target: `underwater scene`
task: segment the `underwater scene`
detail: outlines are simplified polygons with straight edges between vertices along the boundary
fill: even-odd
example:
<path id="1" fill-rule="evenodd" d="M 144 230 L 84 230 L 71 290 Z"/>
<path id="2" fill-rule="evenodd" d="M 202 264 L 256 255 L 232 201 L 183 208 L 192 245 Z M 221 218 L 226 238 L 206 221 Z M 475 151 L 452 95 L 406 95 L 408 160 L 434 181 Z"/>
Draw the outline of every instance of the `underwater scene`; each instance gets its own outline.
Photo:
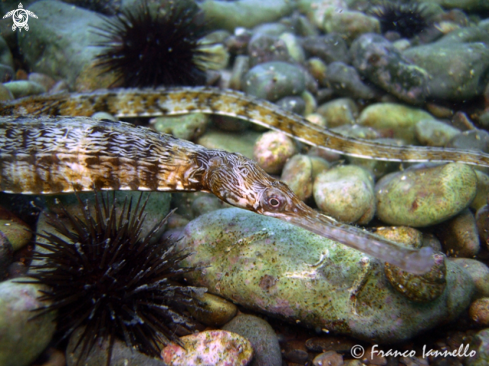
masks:
<path id="1" fill-rule="evenodd" d="M 489 1 L 483 0 L 33 0 L 0 1 L 0 209 L 0 366 L 246 366 L 384 366 L 489 366 Z"/>

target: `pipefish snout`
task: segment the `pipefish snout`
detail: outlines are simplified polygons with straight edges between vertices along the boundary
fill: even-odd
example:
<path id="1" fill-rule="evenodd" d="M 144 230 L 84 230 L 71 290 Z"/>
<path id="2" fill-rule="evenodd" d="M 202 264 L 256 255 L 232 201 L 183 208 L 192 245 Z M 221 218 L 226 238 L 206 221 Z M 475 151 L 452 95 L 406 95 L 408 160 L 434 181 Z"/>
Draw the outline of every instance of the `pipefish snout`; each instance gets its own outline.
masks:
<path id="1" fill-rule="evenodd" d="M 104 122 L 81 117 L 35 118 L 21 117 L 17 118 L 1 118 L 0 123 L 0 190 L 9 193 L 38 194 L 52 194 L 79 191 L 109 190 L 174 191 L 200 191 L 209 192 L 232 205 L 286 221 L 327 238 L 337 241 L 414 273 L 423 273 L 429 270 L 433 262 L 431 249 L 414 250 L 405 248 L 359 228 L 339 223 L 314 211 L 297 198 L 285 184 L 271 177 L 251 160 L 239 154 L 205 148 L 187 141 L 122 122 Z"/>

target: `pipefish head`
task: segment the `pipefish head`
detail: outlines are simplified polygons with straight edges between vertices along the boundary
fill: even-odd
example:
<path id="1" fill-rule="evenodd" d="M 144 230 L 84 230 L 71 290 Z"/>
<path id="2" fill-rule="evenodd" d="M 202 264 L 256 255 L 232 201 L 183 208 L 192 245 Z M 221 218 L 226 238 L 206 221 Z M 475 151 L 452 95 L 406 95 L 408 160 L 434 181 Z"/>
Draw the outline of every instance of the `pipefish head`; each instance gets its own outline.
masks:
<path id="1" fill-rule="evenodd" d="M 232 154 L 216 151 L 214 156 L 208 159 L 208 164 L 205 175 L 208 190 L 224 201 L 232 205 L 264 215 L 274 217 L 301 227 L 319 235 L 339 242 L 397 266 L 406 271 L 418 274 L 426 273 L 433 266 L 433 251 L 430 247 L 419 250 L 407 248 L 399 245 L 358 227 L 343 224 L 312 209 L 303 202 L 289 189 L 287 185 L 271 177 L 251 160 L 239 154 Z"/>

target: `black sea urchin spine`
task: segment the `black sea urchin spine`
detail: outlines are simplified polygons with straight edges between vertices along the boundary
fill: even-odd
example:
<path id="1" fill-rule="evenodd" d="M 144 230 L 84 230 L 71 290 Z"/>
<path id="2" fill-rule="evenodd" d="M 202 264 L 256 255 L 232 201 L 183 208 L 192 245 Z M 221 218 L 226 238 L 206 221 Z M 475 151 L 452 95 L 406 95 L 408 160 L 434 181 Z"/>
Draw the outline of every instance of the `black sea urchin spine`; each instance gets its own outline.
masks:
<path id="1" fill-rule="evenodd" d="M 123 339 L 128 347 L 133 347 L 150 356 L 160 357 L 161 345 L 172 341 L 181 344 L 174 331 L 177 326 L 192 331 L 192 320 L 182 313 L 180 308 L 187 306 L 200 307 L 198 297 L 205 289 L 179 285 L 176 281 L 180 275 L 200 268 L 190 267 L 181 267 L 181 263 L 190 253 L 175 249 L 174 243 L 152 244 L 151 240 L 160 230 L 167 220 L 168 216 L 142 238 L 142 224 L 145 219 L 144 211 L 148 198 L 143 204 L 140 197 L 133 212 L 132 201 L 125 201 L 119 214 L 116 209 L 115 198 L 110 205 L 108 197 L 100 199 L 96 193 L 93 214 L 79 199 L 84 219 L 74 216 L 62 207 L 66 223 L 52 216 L 48 223 L 57 231 L 37 234 L 47 242 L 36 244 L 44 250 L 34 253 L 34 259 L 38 261 L 30 275 L 34 280 L 25 282 L 46 284 L 51 290 L 44 291 L 41 300 L 49 302 L 36 317 L 51 311 L 57 311 L 58 330 L 66 337 L 79 327 L 85 327 L 76 348 L 81 347 L 81 356 L 78 362 L 86 358 L 100 337 L 109 341 L 107 364 L 109 364 L 115 338 Z"/>
<path id="2" fill-rule="evenodd" d="M 104 48 L 101 54 L 97 56 L 98 64 L 104 72 L 115 72 L 116 81 L 114 84 L 126 87 L 189 86 L 205 84 L 206 77 L 205 66 L 206 53 L 198 41 L 207 34 L 200 16 L 195 10 L 182 7 L 173 6 L 166 10 L 165 14 L 152 15 L 147 3 L 143 2 L 136 12 L 125 10 L 114 18 L 108 20 L 105 27 L 97 28 L 96 33 L 105 40 L 96 45 Z"/>

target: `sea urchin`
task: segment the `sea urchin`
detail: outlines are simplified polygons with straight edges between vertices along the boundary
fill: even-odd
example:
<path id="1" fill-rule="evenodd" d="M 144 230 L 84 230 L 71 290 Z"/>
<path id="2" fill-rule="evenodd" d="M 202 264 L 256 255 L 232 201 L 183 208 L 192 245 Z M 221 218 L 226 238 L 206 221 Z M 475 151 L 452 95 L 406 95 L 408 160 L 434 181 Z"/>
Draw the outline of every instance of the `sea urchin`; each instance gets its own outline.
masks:
<path id="1" fill-rule="evenodd" d="M 399 33 L 401 37 L 410 38 L 422 32 L 428 25 L 427 18 L 425 12 L 425 6 L 415 1 L 408 3 L 402 3 L 398 1 L 383 1 L 383 3 L 372 10 L 372 12 L 379 20 L 381 27 L 382 33 L 389 31 L 395 31 Z"/>
<path id="2" fill-rule="evenodd" d="M 141 238 L 142 224 L 145 218 L 144 211 L 147 202 L 141 203 L 141 195 L 133 212 L 131 208 L 133 201 L 124 202 L 121 214 L 117 213 L 115 201 L 110 206 L 108 197 L 99 199 L 96 193 L 93 214 L 79 200 L 83 216 L 83 220 L 62 209 L 69 225 L 51 216 L 49 223 L 60 235 L 50 232 L 39 234 L 48 243 L 38 243 L 44 250 L 39 250 L 33 255 L 36 262 L 30 283 L 40 283 L 49 286 L 50 290 L 44 291 L 41 300 L 50 302 L 36 317 L 56 309 L 57 313 L 58 330 L 66 337 L 79 327 L 85 327 L 77 347 L 81 346 L 80 361 L 86 358 L 99 338 L 108 340 L 107 365 L 110 361 L 115 337 L 125 341 L 126 345 L 154 357 L 160 357 L 161 344 L 167 344 L 171 341 L 181 344 L 174 332 L 177 325 L 191 331 L 193 322 L 180 311 L 184 306 L 201 307 L 197 295 L 203 293 L 206 289 L 180 285 L 172 280 L 181 275 L 197 268 L 183 267 L 179 264 L 189 253 L 176 250 L 174 245 L 153 244 L 149 242 L 167 220 L 168 216 L 145 236 Z"/>
<path id="3" fill-rule="evenodd" d="M 206 80 L 205 65 L 207 52 L 199 41 L 207 33 L 204 29 L 204 22 L 200 20 L 199 14 L 193 9 L 171 6 L 164 15 L 152 15 L 146 2 L 143 2 L 135 13 L 125 10 L 114 18 L 107 20 L 106 25 L 97 29 L 95 33 L 105 40 L 96 45 L 104 48 L 101 54 L 97 56 L 98 64 L 104 72 L 114 71 L 116 79 L 115 84 L 125 87 L 146 87 L 196 85 L 204 85 Z"/>

